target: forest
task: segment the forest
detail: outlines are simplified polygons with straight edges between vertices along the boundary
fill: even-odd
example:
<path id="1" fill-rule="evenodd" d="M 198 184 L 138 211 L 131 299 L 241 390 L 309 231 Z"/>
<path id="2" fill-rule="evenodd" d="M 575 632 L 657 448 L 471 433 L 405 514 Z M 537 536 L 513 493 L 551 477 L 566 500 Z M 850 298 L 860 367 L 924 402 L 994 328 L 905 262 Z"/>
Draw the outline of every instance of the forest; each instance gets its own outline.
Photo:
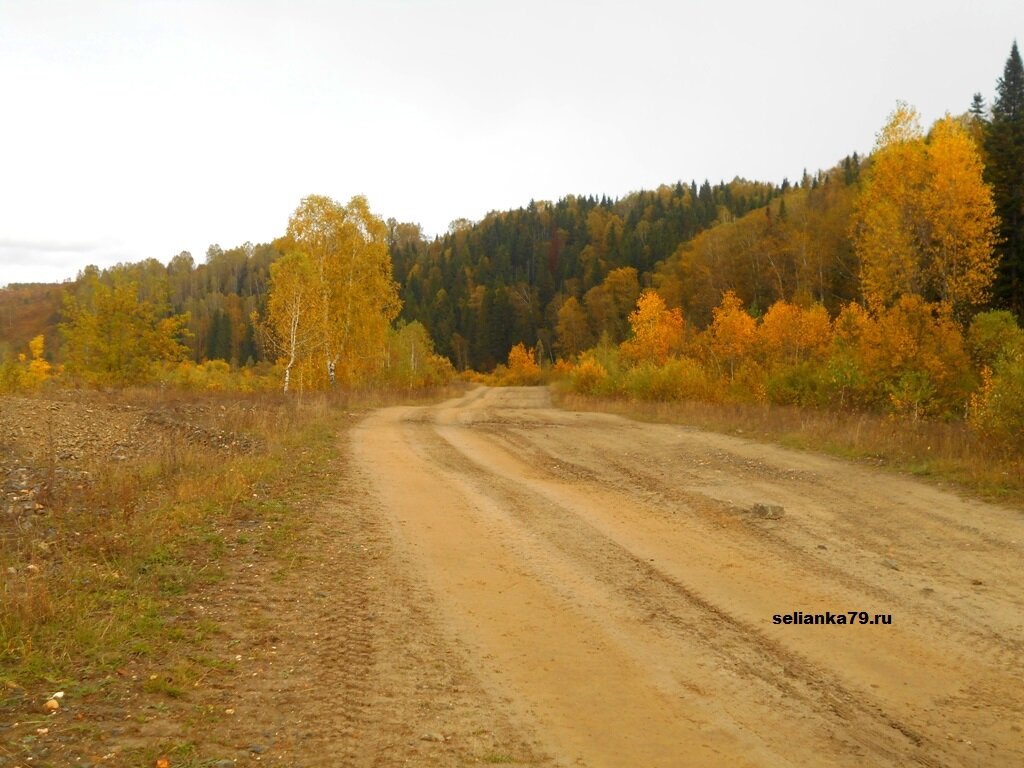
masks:
<path id="1" fill-rule="evenodd" d="M 420 225 L 377 217 L 361 196 L 343 204 L 315 195 L 301 201 L 284 233 L 272 243 L 210 246 L 200 262 L 189 253 L 102 269 L 88 267 L 66 285 L 14 285 L 0 291 L 0 392 L 61 385 L 111 387 L 155 383 L 196 388 L 301 389 L 397 380 L 408 386 L 444 381 L 458 372 L 492 373 L 492 381 L 559 376 L 581 391 L 650 399 L 740 400 L 890 411 L 918 417 L 967 418 L 1009 438 L 1024 415 L 1024 344 L 1019 324 L 1024 313 L 1024 69 L 1014 42 L 990 106 L 979 92 L 965 111 L 923 127 L 914 108 L 901 102 L 881 129 L 871 155 L 848 154 L 834 166 L 775 183 L 744 180 L 675 182 L 616 198 L 575 195 L 490 213 L 480 221 L 456 220 L 442 236 L 426 239 Z"/>

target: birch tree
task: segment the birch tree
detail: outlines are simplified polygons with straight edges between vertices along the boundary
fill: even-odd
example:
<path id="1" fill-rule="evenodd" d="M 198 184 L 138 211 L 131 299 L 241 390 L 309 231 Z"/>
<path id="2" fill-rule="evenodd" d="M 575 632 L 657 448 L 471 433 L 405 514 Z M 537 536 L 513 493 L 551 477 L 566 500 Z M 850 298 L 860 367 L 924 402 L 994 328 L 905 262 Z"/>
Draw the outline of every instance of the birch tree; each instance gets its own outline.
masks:
<path id="1" fill-rule="evenodd" d="M 316 290 L 312 265 L 308 256 L 301 251 L 291 251 L 270 266 L 271 278 L 267 321 L 264 327 L 266 342 L 284 365 L 284 377 L 283 390 L 286 394 L 290 388 L 292 373 L 295 367 L 311 350 L 315 336 L 317 309 L 314 305 Z"/>
<path id="2" fill-rule="evenodd" d="M 304 198 L 289 220 L 287 239 L 294 257 L 277 270 L 268 305 L 268 324 L 288 374 L 298 363 L 323 372 L 323 382 L 333 387 L 340 378 L 349 383 L 360 381 L 382 366 L 386 355 L 388 331 L 400 308 L 398 287 L 392 277 L 387 225 L 371 212 L 365 198 L 357 195 L 345 206 L 323 195 Z"/>
<path id="3" fill-rule="evenodd" d="M 862 292 L 869 305 L 877 311 L 893 305 L 905 294 L 949 304 L 958 315 L 986 300 L 995 274 L 994 244 L 997 225 L 991 191 L 982 178 L 982 164 L 973 141 L 956 121 L 948 116 L 935 124 L 927 140 L 920 127 L 916 111 L 901 103 L 879 135 L 873 159 L 855 209 L 853 239 L 860 262 Z"/>

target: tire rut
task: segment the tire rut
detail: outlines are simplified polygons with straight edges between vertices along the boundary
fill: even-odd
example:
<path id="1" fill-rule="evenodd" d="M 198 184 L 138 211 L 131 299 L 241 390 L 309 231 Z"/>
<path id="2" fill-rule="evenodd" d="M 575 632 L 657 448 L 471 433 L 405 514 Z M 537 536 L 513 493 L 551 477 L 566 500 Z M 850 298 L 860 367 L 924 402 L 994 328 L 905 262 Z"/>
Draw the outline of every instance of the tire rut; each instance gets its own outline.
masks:
<path id="1" fill-rule="evenodd" d="M 854 693 L 826 671 L 776 644 L 764 633 L 724 611 L 600 532 L 571 510 L 551 504 L 550 500 L 502 477 L 490 473 L 432 429 L 431 425 L 418 423 L 418 443 L 429 460 L 473 484 L 477 491 L 491 496 L 510 516 L 535 536 L 574 562 L 579 569 L 595 576 L 609 592 L 616 593 L 647 626 L 669 631 L 682 641 L 676 650 L 680 653 L 697 648 L 713 658 L 715 667 L 731 670 L 742 681 L 756 681 L 768 690 L 767 697 L 785 709 L 784 699 L 797 699 L 795 710 L 812 709 L 822 719 L 821 731 L 847 733 L 847 741 L 841 745 L 852 751 L 867 750 L 877 759 L 883 757 L 898 765 L 909 749 L 926 746 L 928 739 L 884 709 L 882 705 Z M 941 765 L 920 754 L 914 761 L 923 766 Z M 893 745 L 893 730 L 905 736 L 907 743 Z"/>
<path id="2" fill-rule="evenodd" d="M 1015 600 L 1011 583 L 976 592 L 956 606 L 957 566 L 967 565 L 989 580 L 1024 526 L 1000 510 L 917 489 L 911 482 L 858 468 L 844 479 L 840 463 L 717 435 L 552 410 L 544 390 L 477 390 L 470 397 L 427 408 L 388 409 L 368 418 L 357 434 L 357 457 L 386 512 L 406 576 L 427 588 L 446 634 L 466 650 L 466 662 L 510 719 L 535 735 L 559 764 L 614 765 L 1012 765 L 1024 758 L 1018 736 L 1024 705 L 1018 685 L 1020 656 L 1012 630 Z M 825 607 L 890 610 L 894 626 L 786 627 L 771 623 L 772 612 Z M 792 510 L 782 522 L 755 520 L 743 511 L 748 501 L 776 495 Z M 954 564 L 932 563 L 944 540 L 964 545 Z M 902 569 L 885 566 L 887 535 L 901 547 Z M 891 495 L 898 501 L 888 519 L 870 511 Z M 971 523 L 942 525 L 963 509 L 976 515 Z M 920 542 L 900 523 L 926 529 L 928 540 Z M 934 595 L 918 589 L 917 578 L 935 583 Z"/>

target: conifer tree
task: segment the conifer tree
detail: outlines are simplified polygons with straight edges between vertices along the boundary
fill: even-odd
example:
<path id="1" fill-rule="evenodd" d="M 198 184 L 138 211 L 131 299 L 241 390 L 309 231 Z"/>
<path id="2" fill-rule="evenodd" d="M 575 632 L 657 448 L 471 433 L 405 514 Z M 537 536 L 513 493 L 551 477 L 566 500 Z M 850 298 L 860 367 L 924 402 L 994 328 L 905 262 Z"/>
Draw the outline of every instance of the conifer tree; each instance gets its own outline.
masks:
<path id="1" fill-rule="evenodd" d="M 986 179 L 992 185 L 995 207 L 1001 223 L 999 233 L 1001 240 L 997 247 L 999 270 L 996 292 L 1000 300 L 1020 317 L 1024 315 L 1024 67 L 1015 41 L 1004 69 L 1003 77 L 997 82 L 997 95 L 993 105 L 986 143 L 987 164 Z"/>
<path id="2" fill-rule="evenodd" d="M 975 119 L 983 122 L 987 122 L 987 111 L 982 94 L 980 92 L 974 94 L 969 112 Z"/>

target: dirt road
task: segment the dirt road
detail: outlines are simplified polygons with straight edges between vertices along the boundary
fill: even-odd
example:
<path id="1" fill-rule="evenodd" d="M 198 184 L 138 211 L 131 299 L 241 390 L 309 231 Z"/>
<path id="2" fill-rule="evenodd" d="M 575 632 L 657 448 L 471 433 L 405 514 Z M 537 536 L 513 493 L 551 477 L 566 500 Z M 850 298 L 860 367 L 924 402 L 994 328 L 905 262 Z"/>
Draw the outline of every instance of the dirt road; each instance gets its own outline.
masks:
<path id="1" fill-rule="evenodd" d="M 369 481 L 371 505 L 382 515 L 400 578 L 429 597 L 437 645 L 422 652 L 426 664 L 456 655 L 468 685 L 535 754 L 530 761 L 585 766 L 1024 766 L 1024 515 L 966 499 L 915 481 L 818 456 L 679 427 L 552 409 L 545 389 L 480 389 L 438 406 L 392 408 L 375 412 L 353 429 L 351 450 L 357 473 Z M 847 614 L 853 610 L 858 624 L 774 624 L 774 614 Z M 753 514 L 756 503 L 782 505 L 783 516 Z M 860 613 L 891 615 L 891 623 L 860 624 Z M 438 740 L 449 725 L 437 714 Z"/>

